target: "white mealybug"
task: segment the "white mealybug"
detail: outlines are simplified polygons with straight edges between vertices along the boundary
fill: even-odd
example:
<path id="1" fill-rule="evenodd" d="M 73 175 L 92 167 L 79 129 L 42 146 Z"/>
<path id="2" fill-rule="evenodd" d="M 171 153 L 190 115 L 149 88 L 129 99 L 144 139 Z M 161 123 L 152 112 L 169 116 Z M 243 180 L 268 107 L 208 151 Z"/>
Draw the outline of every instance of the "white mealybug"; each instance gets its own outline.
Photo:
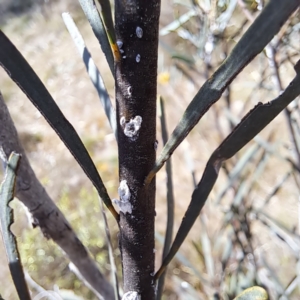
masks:
<path id="1" fill-rule="evenodd" d="M 138 138 L 138 133 L 141 127 L 142 119 L 142 117 L 141 116 L 137 116 L 133 119 L 132 119 L 127 123 L 126 124 L 124 130 L 124 134 L 128 137 L 132 138 L 132 140 L 136 140 L 137 136 Z"/>
<path id="2" fill-rule="evenodd" d="M 124 43 L 120 40 L 117 40 L 117 44 L 120 50 L 122 48 L 123 44 Z"/>
<path id="3" fill-rule="evenodd" d="M 140 54 L 137 54 L 136 58 L 136 62 L 139 63 L 141 59 L 141 58 Z"/>
<path id="4" fill-rule="evenodd" d="M 143 29 L 141 27 L 137 26 L 136 29 L 136 34 L 138 38 L 142 38 L 143 34 Z"/>
<path id="5" fill-rule="evenodd" d="M 130 85 L 127 89 L 127 92 L 130 97 L 132 93 L 132 88 Z"/>
<path id="6" fill-rule="evenodd" d="M 136 293 L 138 292 L 132 291 L 128 291 L 130 292 L 127 292 L 123 295 L 122 300 L 140 300 L 141 298 L 140 294 Z"/>
<path id="7" fill-rule="evenodd" d="M 124 59 L 126 59 L 126 56 L 121 57 Z"/>
<path id="8" fill-rule="evenodd" d="M 127 180 L 122 180 L 120 183 L 120 185 L 118 189 L 118 193 L 120 197 L 120 200 L 124 202 L 128 202 L 130 199 L 131 194 L 129 188 L 127 184 Z"/>
<path id="9" fill-rule="evenodd" d="M 123 117 L 122 116 L 120 120 L 120 124 L 123 128 L 126 122 L 126 120 L 124 116 Z"/>
<path id="10" fill-rule="evenodd" d="M 130 201 L 131 194 L 126 180 L 122 180 L 118 189 L 118 193 L 120 198 L 120 200 L 116 199 L 113 199 L 113 201 L 125 215 L 127 213 L 131 214 L 132 212 L 132 207 Z"/>

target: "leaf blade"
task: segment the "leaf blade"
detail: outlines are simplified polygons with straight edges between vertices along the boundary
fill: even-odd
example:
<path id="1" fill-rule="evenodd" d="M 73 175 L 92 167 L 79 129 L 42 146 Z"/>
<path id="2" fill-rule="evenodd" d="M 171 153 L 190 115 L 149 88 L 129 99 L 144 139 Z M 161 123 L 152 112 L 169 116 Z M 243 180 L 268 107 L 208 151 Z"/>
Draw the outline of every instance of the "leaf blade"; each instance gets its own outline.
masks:
<path id="1" fill-rule="evenodd" d="M 114 59 L 111 47 L 109 42 L 108 37 L 101 18 L 94 2 L 94 0 L 78 0 L 91 26 L 94 33 L 100 44 L 102 50 L 105 56 L 111 71 L 111 72 L 114 77 Z"/>
<path id="2" fill-rule="evenodd" d="M 79 164 L 88 177 L 96 188 L 101 198 L 116 219 L 118 219 L 118 215 L 113 206 L 110 198 L 99 174 L 94 164 L 76 131 L 62 113 L 50 94 L 34 71 L 22 55 L 1 30 L 0 31 L 0 64 L 8 74 L 16 83 L 40 112 L 55 131 Z"/>
<path id="3" fill-rule="evenodd" d="M 262 288 L 257 286 L 255 286 L 250 288 L 249 288 L 244 291 L 234 298 L 234 300 L 266 300 L 268 299 L 268 295 L 265 289 Z"/>

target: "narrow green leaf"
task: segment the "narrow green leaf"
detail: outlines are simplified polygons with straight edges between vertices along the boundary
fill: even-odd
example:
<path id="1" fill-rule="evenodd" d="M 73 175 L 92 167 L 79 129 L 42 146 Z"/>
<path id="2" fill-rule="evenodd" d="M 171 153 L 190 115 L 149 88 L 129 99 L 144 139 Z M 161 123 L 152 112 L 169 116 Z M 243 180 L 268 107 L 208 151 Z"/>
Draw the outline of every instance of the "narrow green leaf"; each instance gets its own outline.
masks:
<path id="1" fill-rule="evenodd" d="M 73 127 L 68 121 L 62 113 L 50 94 L 34 71 L 22 55 L 0 29 L 0 64 L 26 95 L 41 113 L 67 147 L 98 191 L 101 198 L 116 219 L 118 219 L 118 215 L 113 206 L 110 198 L 99 174 L 92 160 L 77 133 Z"/>
<path id="2" fill-rule="evenodd" d="M 155 175 L 161 168 L 166 161 L 212 105 L 214 103 L 219 100 L 224 90 L 251 60 L 259 53 L 260 53 L 287 20 L 292 13 L 296 10 L 299 5 L 299 0 L 271 0 L 240 40 L 234 48 L 229 56 L 212 76 L 205 83 L 198 92 L 187 108 L 182 118 L 176 127 L 164 148 L 154 167 L 147 177 L 145 183 L 149 184 Z"/>
<path id="3" fill-rule="evenodd" d="M 89 52 L 79 31 L 77 27 L 69 13 L 63 13 L 62 16 L 66 26 L 71 36 L 84 63 L 89 76 L 93 84 L 97 91 L 102 105 L 111 127 L 115 135 L 117 140 L 117 131 L 116 116 L 114 108 L 112 105 L 111 100 L 109 96 L 105 86 L 101 75 Z"/>
<path id="4" fill-rule="evenodd" d="M 255 286 L 250 288 L 249 288 L 244 291 L 235 298 L 233 299 L 236 300 L 268 300 L 268 295 L 265 289 L 262 288 L 257 286 Z"/>
<path id="5" fill-rule="evenodd" d="M 265 104 L 260 103 L 248 113 L 229 135 L 213 153 L 208 161 L 202 177 L 192 195 L 191 201 L 180 226 L 169 253 L 163 262 L 161 267 L 155 275 L 155 279 L 159 278 L 182 244 L 193 225 L 206 201 L 207 198 L 217 179 L 221 165 L 226 160 L 230 158 L 246 145 L 257 134 L 269 123 L 292 101 L 300 94 L 300 71 L 284 92 L 278 97 L 272 101 Z"/>
<path id="6" fill-rule="evenodd" d="M 114 77 L 114 59 L 111 47 L 108 38 L 107 34 L 97 8 L 95 4 L 94 0 L 78 0 L 91 26 L 94 33 L 100 44 L 102 50 L 105 55 L 107 61 L 111 71 L 111 72 Z"/>
<path id="7" fill-rule="evenodd" d="M 24 300 L 31 299 L 25 279 L 20 257 L 15 236 L 10 230 L 11 225 L 14 223 L 13 211 L 9 205 L 10 202 L 14 199 L 16 178 L 17 174 L 16 175 L 21 155 L 14 152 L 12 152 L 9 158 L 5 163 L 6 165 L 5 176 L 0 188 L 0 208 L 1 230 L 4 244 L 11 274 L 18 294 L 20 299 Z"/>
<path id="8" fill-rule="evenodd" d="M 101 9 L 100 13 L 103 20 L 110 45 L 112 49 L 115 61 L 120 61 L 121 57 L 121 55 L 118 46 L 116 42 L 116 38 L 112 16 L 110 1 L 108 0 L 98 0 L 99 5 L 100 3 Z"/>

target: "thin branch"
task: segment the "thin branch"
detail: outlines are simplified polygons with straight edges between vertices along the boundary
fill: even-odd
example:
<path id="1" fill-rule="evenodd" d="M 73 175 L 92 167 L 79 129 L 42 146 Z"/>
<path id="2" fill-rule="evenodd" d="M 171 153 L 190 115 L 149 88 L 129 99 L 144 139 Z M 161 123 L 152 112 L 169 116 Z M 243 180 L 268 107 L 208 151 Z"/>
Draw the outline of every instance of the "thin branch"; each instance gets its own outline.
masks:
<path id="1" fill-rule="evenodd" d="M 275 186 L 272 190 L 267 196 L 264 200 L 264 202 L 261 206 L 260 209 L 262 209 L 267 205 L 268 205 L 271 199 L 281 190 L 284 185 L 284 184 L 289 178 L 292 174 L 292 171 L 288 171 L 283 177 Z"/>
<path id="2" fill-rule="evenodd" d="M 25 271 L 25 278 L 28 285 L 38 293 L 38 297 L 40 297 L 43 295 L 44 295 L 50 300 L 58 300 L 57 293 L 54 294 L 56 295 L 52 295 L 52 292 L 46 290 L 36 282 L 35 282 L 29 274 L 29 273 Z M 35 298 L 33 299 L 35 300 Z"/>
<path id="3" fill-rule="evenodd" d="M 100 73 L 91 56 L 77 27 L 69 13 L 63 13 L 62 16 L 66 26 L 76 46 L 79 53 L 82 58 L 89 76 L 92 82 L 98 93 L 100 100 L 115 136 L 117 140 L 117 136 L 116 115 L 107 91 Z"/>
<path id="4" fill-rule="evenodd" d="M 245 169 L 250 160 L 256 155 L 260 148 L 260 145 L 256 144 L 255 144 L 250 147 L 245 152 L 235 165 L 234 167 L 229 174 L 228 177 L 227 183 L 223 185 L 221 190 L 218 194 L 215 199 L 215 204 L 219 204 L 226 193 L 233 185 L 236 180 L 241 176 L 241 174 Z"/>
<path id="5" fill-rule="evenodd" d="M 170 249 L 171 244 L 173 235 L 174 217 L 174 198 L 173 189 L 172 166 L 171 159 L 166 162 L 167 186 L 167 225 L 164 244 L 163 251 L 162 260 L 166 257 Z M 160 112 L 159 110 L 161 124 L 162 136 L 164 146 L 168 139 L 167 125 L 166 123 L 164 102 L 161 96 L 159 102 L 159 106 Z M 166 273 L 166 270 L 160 278 L 158 282 L 157 292 L 156 297 L 157 300 L 161 299 L 163 292 L 164 285 Z"/>
<path id="6" fill-rule="evenodd" d="M 10 228 L 14 221 L 13 211 L 9 204 L 15 197 L 15 186 L 18 168 L 21 155 L 15 152 L 12 152 L 7 161 L 4 156 L 6 167 L 5 176 L 0 188 L 0 208 L 1 230 L 8 260 L 10 270 L 12 278 L 14 282 L 17 292 L 19 296 L 20 300 L 29 300 L 31 299 L 27 285 L 25 279 L 23 268 L 20 257 L 15 236 L 11 231 Z"/>
<path id="7" fill-rule="evenodd" d="M 300 237 L 285 226 L 273 218 L 262 210 L 252 210 L 252 212 L 256 214 L 256 219 L 266 226 L 278 237 L 287 244 L 287 245 L 292 251 L 294 256 L 297 257 L 300 250 Z"/>

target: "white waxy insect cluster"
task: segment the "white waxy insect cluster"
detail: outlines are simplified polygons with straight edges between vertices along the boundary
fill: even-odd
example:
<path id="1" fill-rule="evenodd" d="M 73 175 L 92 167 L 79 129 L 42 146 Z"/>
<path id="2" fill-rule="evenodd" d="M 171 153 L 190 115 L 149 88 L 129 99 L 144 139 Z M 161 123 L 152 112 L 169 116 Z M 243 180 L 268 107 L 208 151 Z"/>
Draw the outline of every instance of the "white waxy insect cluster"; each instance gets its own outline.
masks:
<path id="1" fill-rule="evenodd" d="M 136 140 L 138 136 L 138 133 L 141 127 L 142 119 L 142 117 L 141 116 L 137 116 L 133 119 L 130 119 L 130 120 L 127 124 L 124 116 L 120 120 L 120 124 L 124 129 L 124 133 L 125 135 L 133 140 Z"/>
<path id="2" fill-rule="evenodd" d="M 143 34 L 143 29 L 141 27 L 137 26 L 136 29 L 136 34 L 138 38 L 142 38 Z"/>
<path id="3" fill-rule="evenodd" d="M 131 194 L 126 180 L 122 180 L 120 183 L 120 185 L 118 189 L 118 191 L 121 201 L 125 202 L 129 202 Z"/>
<path id="4" fill-rule="evenodd" d="M 132 212 L 132 206 L 130 202 L 130 200 L 131 194 L 126 180 L 122 180 L 118 189 L 118 195 L 119 193 L 120 200 L 116 199 L 113 199 L 113 201 L 125 215 L 127 213 L 131 214 Z"/>
<path id="5" fill-rule="evenodd" d="M 128 291 L 130 292 L 127 292 L 123 295 L 122 300 L 140 300 L 141 298 L 140 294 L 136 293 L 138 292 L 132 291 Z"/>
<path id="6" fill-rule="evenodd" d="M 124 116 L 120 118 L 120 124 L 124 129 L 124 126 L 126 122 L 126 120 Z"/>
<path id="7" fill-rule="evenodd" d="M 117 40 L 117 44 L 120 52 L 122 55 L 124 52 L 123 48 L 122 50 L 123 42 L 121 40 Z"/>
<path id="8" fill-rule="evenodd" d="M 141 55 L 139 54 L 137 54 L 136 57 L 136 62 L 139 63 L 141 59 Z"/>
<path id="9" fill-rule="evenodd" d="M 122 48 L 123 44 L 124 43 L 120 40 L 117 40 L 117 44 L 119 48 Z"/>

